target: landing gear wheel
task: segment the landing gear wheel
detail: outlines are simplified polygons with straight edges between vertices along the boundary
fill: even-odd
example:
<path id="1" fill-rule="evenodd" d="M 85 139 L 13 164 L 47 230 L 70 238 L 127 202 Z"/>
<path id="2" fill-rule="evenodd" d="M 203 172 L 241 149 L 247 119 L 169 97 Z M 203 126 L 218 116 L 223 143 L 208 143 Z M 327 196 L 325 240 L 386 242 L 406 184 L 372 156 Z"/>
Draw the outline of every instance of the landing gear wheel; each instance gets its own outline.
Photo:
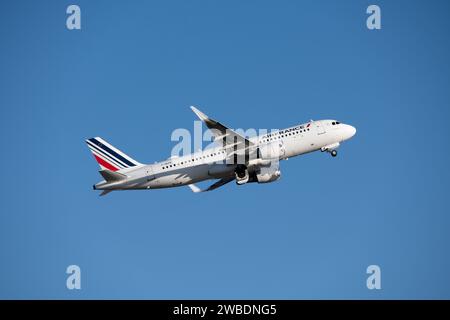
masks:
<path id="1" fill-rule="evenodd" d="M 336 157 L 337 155 L 337 150 L 333 150 L 330 152 L 332 157 Z"/>

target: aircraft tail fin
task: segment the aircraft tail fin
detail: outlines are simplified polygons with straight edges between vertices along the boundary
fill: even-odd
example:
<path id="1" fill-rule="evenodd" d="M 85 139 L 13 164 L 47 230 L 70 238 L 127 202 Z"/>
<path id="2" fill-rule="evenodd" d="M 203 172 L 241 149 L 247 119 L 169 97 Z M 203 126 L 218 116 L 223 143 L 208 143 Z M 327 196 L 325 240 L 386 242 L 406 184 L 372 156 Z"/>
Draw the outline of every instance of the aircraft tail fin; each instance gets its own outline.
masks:
<path id="1" fill-rule="evenodd" d="M 93 155 L 95 159 L 98 163 L 102 171 L 107 170 L 114 172 L 124 169 L 128 168 L 143 165 L 127 155 L 104 140 L 99 137 L 95 137 L 86 140 L 86 142 Z"/>

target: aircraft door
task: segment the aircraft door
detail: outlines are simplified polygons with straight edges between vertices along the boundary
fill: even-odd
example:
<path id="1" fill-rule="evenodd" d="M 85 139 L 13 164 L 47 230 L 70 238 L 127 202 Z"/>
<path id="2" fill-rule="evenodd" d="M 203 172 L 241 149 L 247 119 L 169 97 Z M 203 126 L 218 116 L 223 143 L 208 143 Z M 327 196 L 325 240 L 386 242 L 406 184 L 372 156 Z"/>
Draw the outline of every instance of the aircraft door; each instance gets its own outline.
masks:
<path id="1" fill-rule="evenodd" d="M 285 154 L 285 149 L 283 140 L 280 139 L 278 142 L 279 150 L 279 156 L 280 158 L 284 158 Z"/>
<path id="2" fill-rule="evenodd" d="M 325 134 L 326 130 L 324 125 L 320 122 L 319 121 L 315 122 L 316 129 L 317 131 L 317 135 L 320 135 Z"/>

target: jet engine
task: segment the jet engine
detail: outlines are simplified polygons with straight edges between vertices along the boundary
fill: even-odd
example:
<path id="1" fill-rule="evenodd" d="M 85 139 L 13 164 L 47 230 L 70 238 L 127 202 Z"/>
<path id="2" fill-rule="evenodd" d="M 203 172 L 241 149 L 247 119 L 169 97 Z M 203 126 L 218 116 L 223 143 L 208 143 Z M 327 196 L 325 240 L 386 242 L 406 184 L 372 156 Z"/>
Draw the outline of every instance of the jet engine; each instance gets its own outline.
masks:
<path id="1" fill-rule="evenodd" d="M 251 159 L 246 161 L 246 165 L 240 164 L 236 166 L 235 171 L 236 183 L 240 185 L 251 182 L 263 183 L 267 183 L 275 181 L 281 177 L 281 173 L 279 169 L 279 157 L 284 155 L 284 149 L 282 143 L 277 141 L 269 144 L 262 145 L 256 149 L 256 158 Z"/>
<path id="2" fill-rule="evenodd" d="M 238 165 L 235 170 L 236 184 L 241 185 L 247 183 L 257 182 L 258 183 L 267 183 L 272 182 L 278 180 L 281 176 L 281 171 L 279 170 L 279 166 L 263 166 L 255 168 L 256 167 L 248 167 L 244 165 Z"/>
<path id="3" fill-rule="evenodd" d="M 250 177 L 247 167 L 247 166 L 240 164 L 242 165 L 238 165 L 235 170 L 236 183 L 239 185 L 240 185 L 244 184 L 248 182 Z"/>
<path id="4" fill-rule="evenodd" d="M 261 168 L 260 173 L 257 173 L 256 175 L 256 179 L 258 183 L 267 183 L 272 182 L 278 180 L 281 176 L 281 172 L 282 171 L 278 170 L 267 171 L 266 168 Z"/>

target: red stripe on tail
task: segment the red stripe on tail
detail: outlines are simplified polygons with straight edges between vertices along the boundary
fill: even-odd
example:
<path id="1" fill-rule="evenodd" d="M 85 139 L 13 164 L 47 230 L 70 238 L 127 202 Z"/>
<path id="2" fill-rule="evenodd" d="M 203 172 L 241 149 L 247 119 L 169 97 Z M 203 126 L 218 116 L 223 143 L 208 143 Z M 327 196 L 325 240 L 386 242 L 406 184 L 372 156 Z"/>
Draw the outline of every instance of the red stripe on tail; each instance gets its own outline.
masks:
<path id="1" fill-rule="evenodd" d="M 94 154 L 93 154 L 97 162 L 102 166 L 112 171 L 117 171 L 120 170 L 111 164 L 107 162 L 101 158 Z"/>

